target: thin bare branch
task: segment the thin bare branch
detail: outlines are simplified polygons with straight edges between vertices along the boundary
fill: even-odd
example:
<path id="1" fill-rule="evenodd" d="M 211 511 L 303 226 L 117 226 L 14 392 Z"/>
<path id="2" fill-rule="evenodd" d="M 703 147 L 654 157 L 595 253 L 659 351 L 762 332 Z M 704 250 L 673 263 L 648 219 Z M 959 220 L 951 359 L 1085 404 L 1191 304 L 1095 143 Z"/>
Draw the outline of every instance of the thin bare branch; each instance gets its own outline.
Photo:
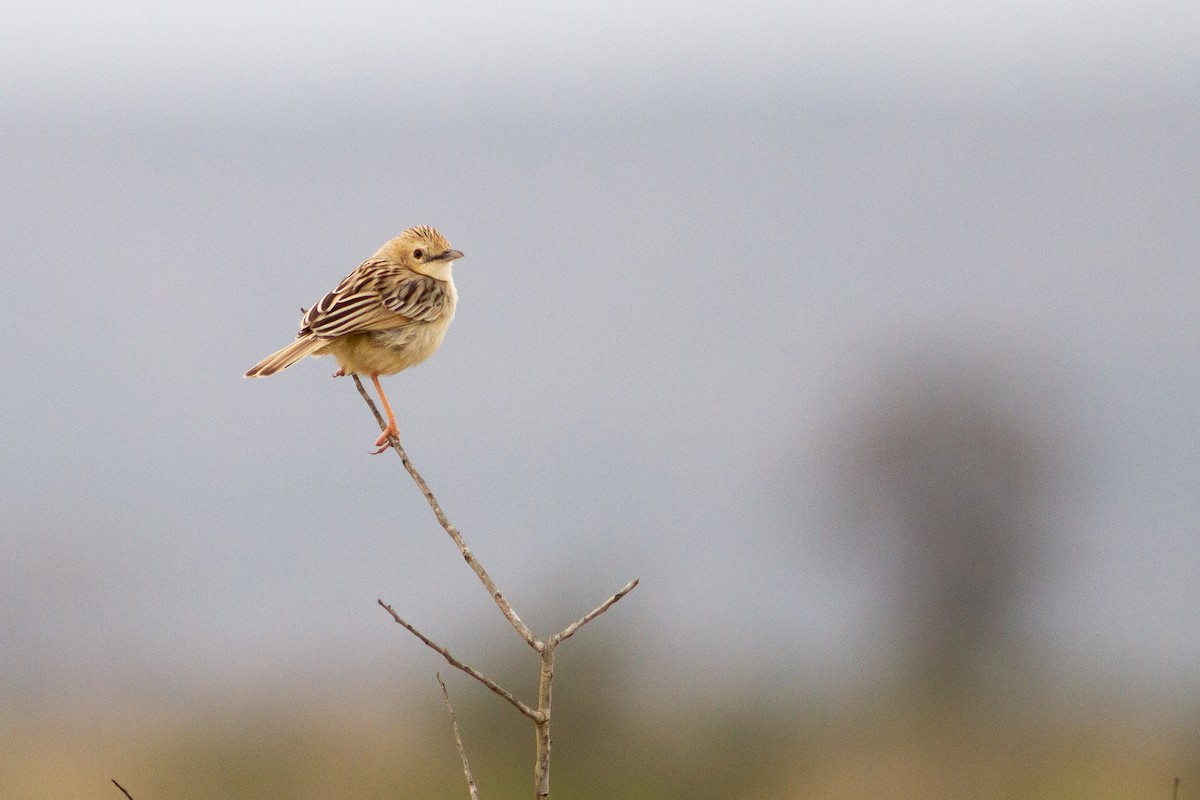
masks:
<path id="1" fill-rule="evenodd" d="M 506 700 L 535 723 L 536 758 L 535 763 L 535 795 L 538 800 L 549 800 L 550 726 L 555 651 L 558 644 L 575 634 L 582 627 L 605 612 L 637 586 L 640 580 L 634 579 L 595 609 L 548 640 L 543 642 L 524 624 L 467 545 L 461 534 L 450 522 L 427 484 L 409 459 L 398 438 L 394 436 L 388 440 L 429 505 L 440 525 L 450 537 L 512 627 L 539 654 L 541 663 L 538 694 L 538 709 L 532 709 L 479 671 L 460 662 L 445 649 L 428 638 L 399 616 L 391 606 L 379 599 L 378 604 L 392 615 L 395 621 L 444 658 L 448 663 L 484 684 L 494 693 Z M 439 674 L 438 679 L 451 718 L 455 736 L 472 800 L 477 800 L 477 790 L 472 777 L 447 689 Z M 358 391 L 370 409 L 382 431 L 387 427 L 383 417 L 357 375 L 351 375 Z"/>
<path id="2" fill-rule="evenodd" d="M 555 643 L 551 642 L 540 652 L 540 669 L 538 699 L 538 709 L 544 719 L 535 723 L 535 800 L 550 800 L 550 766 L 551 744 L 550 725 L 552 702 L 552 685 L 554 674 Z"/>
<path id="3" fill-rule="evenodd" d="M 448 663 L 479 681 L 495 693 L 509 702 L 523 714 L 536 723 L 543 717 L 541 713 L 531 708 L 518 699 L 511 693 L 477 670 L 463 663 L 450 654 L 447 650 L 430 639 L 398 615 L 392 607 L 379 598 L 378 604 L 390 614 L 394 620 L 423 642 L 427 646 L 440 654 Z"/>
<path id="4" fill-rule="evenodd" d="M 133 800 L 131 794 L 119 783 L 115 779 L 111 779 L 112 783 L 125 795 L 128 800 Z"/>
<path id="5" fill-rule="evenodd" d="M 503 595 L 497 588 L 490 576 L 468 547 L 460 532 L 451 524 L 427 484 L 411 462 L 397 438 L 393 437 L 389 442 L 400 457 L 404 466 L 422 493 L 435 515 L 439 523 L 455 543 L 464 559 L 481 581 L 502 613 L 522 638 L 534 649 L 540 652 L 545 646 L 522 621 Z M 372 399 L 365 389 L 357 374 L 352 374 L 355 385 L 375 417 L 382 432 L 386 427 L 386 423 Z"/>
<path id="6" fill-rule="evenodd" d="M 556 646 L 562 641 L 575 634 L 580 628 L 606 611 L 638 585 L 640 579 L 634 579 L 615 594 L 595 609 L 559 633 L 554 635 L 550 641 L 550 646 Z"/>
<path id="7" fill-rule="evenodd" d="M 1174 779 L 1173 785 L 1172 800 L 1178 800 L 1178 797 L 1180 785 L 1180 779 L 1177 775 Z"/>
<path id="8" fill-rule="evenodd" d="M 444 699 L 451 721 L 456 744 L 462 763 L 463 772 L 467 782 L 471 800 L 478 800 L 478 790 L 472 775 L 459 730 L 455 713 L 451 703 L 446 684 L 440 677 L 440 673 L 435 673 L 442 691 Z"/>

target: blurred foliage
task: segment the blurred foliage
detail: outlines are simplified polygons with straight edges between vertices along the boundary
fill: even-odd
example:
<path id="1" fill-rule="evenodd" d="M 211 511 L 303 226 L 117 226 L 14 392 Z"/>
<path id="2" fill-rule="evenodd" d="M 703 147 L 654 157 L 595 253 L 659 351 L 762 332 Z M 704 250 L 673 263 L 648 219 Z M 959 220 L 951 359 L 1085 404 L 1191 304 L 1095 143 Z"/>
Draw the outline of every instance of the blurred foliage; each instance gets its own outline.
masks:
<path id="1" fill-rule="evenodd" d="M 1032 700 L 930 702 L 926 692 L 865 695 L 830 712 L 812 713 L 804 698 L 780 696 L 743 708 L 714 695 L 696 696 L 672 708 L 639 707 L 623 701 L 622 684 L 636 660 L 626 651 L 612 660 L 618 669 L 605 676 L 605 657 L 564 659 L 557 695 L 552 784 L 556 796 L 573 800 L 749 798 L 1168 798 L 1173 777 L 1182 777 L 1181 799 L 1200 796 L 1200 708 L 1178 708 L 1154 717 L 1123 711 L 1117 699 L 1100 697 L 1068 707 Z M 466 798 L 466 790 L 437 686 L 430 675 L 428 696 L 382 696 L 376 707 L 320 709 L 302 697 L 235 708 L 212 702 L 154 723 L 120 709 L 95 709 L 31 718 L 4 717 L 0 725 L 0 797 L 14 800 L 80 797 L 122 799 L 108 779 L 115 777 L 139 800 L 315 798 Z M 533 730 L 514 710 L 459 674 L 449 684 L 475 774 L 484 800 L 527 798 L 532 794 Z"/>
<path id="2" fill-rule="evenodd" d="M 890 574 L 891 669 L 902 673 L 914 691 L 922 687 L 932 699 L 951 693 L 972 694 L 999 673 L 1015 674 L 1026 670 L 1027 632 L 1020 624 L 1021 608 L 1056 571 L 1056 532 L 1047 522 L 1062 504 L 1066 456 L 1059 436 L 1046 435 L 1058 425 L 1030 378 L 1018 381 L 996 358 L 967 353 L 905 355 L 866 392 L 864 404 L 849 420 L 839 450 L 846 454 L 845 504 L 861 516 L 853 534 Z"/>

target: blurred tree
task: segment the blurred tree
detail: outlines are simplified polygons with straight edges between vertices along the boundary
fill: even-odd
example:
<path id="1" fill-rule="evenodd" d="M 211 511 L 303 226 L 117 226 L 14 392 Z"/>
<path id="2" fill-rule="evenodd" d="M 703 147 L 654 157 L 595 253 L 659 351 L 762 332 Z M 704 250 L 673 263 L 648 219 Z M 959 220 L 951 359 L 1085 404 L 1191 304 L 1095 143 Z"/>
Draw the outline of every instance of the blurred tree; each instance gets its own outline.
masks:
<path id="1" fill-rule="evenodd" d="M 863 532 L 874 541 L 872 551 L 894 554 L 896 601 L 894 622 L 905 677 L 916 687 L 944 697 L 974 687 L 981 670 L 1003 674 L 1002 654 L 1020 653 L 1016 616 L 1048 549 L 1042 515 L 1053 492 L 1052 452 L 1041 432 L 1044 420 L 1017 400 L 1027 385 L 1001 377 L 1004 371 L 986 358 L 931 362 L 886 378 L 854 427 L 855 444 L 850 449 L 851 482 L 871 517 Z"/>

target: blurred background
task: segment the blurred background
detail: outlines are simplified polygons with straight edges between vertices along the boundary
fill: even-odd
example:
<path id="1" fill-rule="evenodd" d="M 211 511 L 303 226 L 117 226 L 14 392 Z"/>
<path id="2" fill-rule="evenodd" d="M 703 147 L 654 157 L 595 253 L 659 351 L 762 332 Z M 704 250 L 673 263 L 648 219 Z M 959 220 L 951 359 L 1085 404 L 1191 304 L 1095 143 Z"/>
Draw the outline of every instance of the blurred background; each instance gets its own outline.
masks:
<path id="1" fill-rule="evenodd" d="M 434 224 L 467 256 L 455 266 L 460 312 L 441 351 L 425 365 L 387 380 L 409 454 L 523 618 L 543 636 L 562 628 L 635 576 L 641 587 L 561 649 L 555 706 L 554 793 L 579 798 L 1143 797 L 1200 796 L 1200 423 L 1200 6 L 1175 2 L 706 4 L 183 3 L 14 3 L 0 13 L 0 249 L 7 316 L 0 434 L 0 797 L 116 797 L 115 776 L 136 798 L 462 797 L 465 791 L 434 672 L 448 668 L 374 605 L 380 597 L 452 651 L 533 699 L 537 661 L 507 627 L 393 456 L 368 456 L 377 428 L 361 400 L 328 359 L 309 360 L 270 380 L 245 382 L 242 372 L 293 337 L 300 313 L 389 237 L 414 224 Z M 513 710 L 459 674 L 447 675 L 484 797 L 529 797 L 534 737 Z"/>

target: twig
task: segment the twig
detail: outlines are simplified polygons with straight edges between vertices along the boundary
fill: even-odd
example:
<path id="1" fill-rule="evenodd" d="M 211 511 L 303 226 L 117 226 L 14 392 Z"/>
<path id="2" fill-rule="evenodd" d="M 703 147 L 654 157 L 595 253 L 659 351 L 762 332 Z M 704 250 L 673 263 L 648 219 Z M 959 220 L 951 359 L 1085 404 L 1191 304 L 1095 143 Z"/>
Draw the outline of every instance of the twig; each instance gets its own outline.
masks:
<path id="1" fill-rule="evenodd" d="M 112 783 L 125 795 L 128 800 L 133 800 L 131 794 L 119 783 L 115 779 L 111 779 Z"/>
<path id="2" fill-rule="evenodd" d="M 1173 786 L 1172 800 L 1178 800 L 1179 791 L 1180 783 L 1180 779 L 1177 775 L 1174 779 Z"/>
<path id="3" fill-rule="evenodd" d="M 559 633 L 554 635 L 550 641 L 551 646 L 556 646 L 562 641 L 570 637 L 586 624 L 602 614 L 637 586 L 641 579 L 634 579 L 598 607 Z"/>
<path id="4" fill-rule="evenodd" d="M 392 615 L 394 620 L 423 642 L 427 646 L 442 655 L 445 660 L 453 666 L 474 678 L 517 708 L 521 713 L 536 723 L 543 718 L 543 714 L 531 708 L 518 699 L 511 693 L 477 670 L 463 663 L 450 654 L 447 650 L 430 639 L 398 615 L 398 613 L 381 599 L 377 603 Z"/>
<path id="5" fill-rule="evenodd" d="M 634 579 L 595 609 L 548 640 L 545 646 L 540 652 L 540 669 L 538 703 L 538 712 L 543 715 L 543 720 L 535 720 L 535 743 L 536 747 L 535 770 L 535 800 L 548 800 L 550 796 L 549 773 L 551 747 L 550 726 L 552 699 L 552 685 L 554 674 L 554 657 L 558 645 L 575 633 L 586 624 L 606 611 L 638 585 L 640 579 Z"/>
<path id="6" fill-rule="evenodd" d="M 440 673 L 435 673 L 442 691 L 444 699 L 451 721 L 456 744 L 462 763 L 463 772 L 467 782 L 471 800 L 478 800 L 478 791 L 472 775 L 459 730 L 455 713 L 451 703 L 446 684 L 440 677 Z"/>
<path id="7" fill-rule="evenodd" d="M 538 699 L 538 709 L 544 716 L 543 720 L 535 723 L 535 800 L 549 800 L 550 794 L 549 774 L 551 745 L 550 724 L 552 697 L 552 684 L 554 673 L 554 660 L 556 645 L 552 643 L 540 652 L 540 669 Z"/>
<path id="8" fill-rule="evenodd" d="M 461 534 L 448 520 L 427 484 L 412 464 L 403 448 L 396 437 L 392 437 L 389 442 L 401 459 L 403 464 L 415 482 L 433 511 L 439 523 L 455 543 L 464 559 L 481 581 L 505 617 L 526 642 L 536 651 L 541 652 L 545 646 L 521 620 L 480 563 L 466 544 Z M 386 423 L 370 396 L 365 389 L 357 374 L 352 374 L 355 385 L 374 415 L 382 432 L 386 427 Z"/>
<path id="9" fill-rule="evenodd" d="M 399 616 L 392 607 L 379 600 L 379 605 L 389 612 L 395 621 L 420 639 L 423 643 L 443 656 L 448 663 L 479 681 L 506 700 L 534 722 L 536 751 L 535 770 L 535 797 L 539 800 L 549 800 L 550 726 L 555 653 L 557 646 L 589 622 L 604 613 L 638 585 L 640 579 L 634 579 L 599 606 L 545 642 L 540 641 L 521 620 L 466 544 L 461 534 L 449 521 L 429 487 L 412 464 L 397 437 L 393 436 L 388 440 L 431 508 L 440 525 L 452 539 L 463 557 L 491 595 L 495 603 L 518 634 L 540 655 L 540 669 L 537 710 L 532 709 L 478 671 L 458 661 L 448 651 L 425 636 Z M 476 790 L 471 776 L 446 687 L 438 675 L 447 706 L 450 711 L 456 739 L 473 800 L 477 800 Z M 386 430 L 386 423 L 356 374 L 352 378 L 360 394 L 374 415 L 381 430 Z"/>

